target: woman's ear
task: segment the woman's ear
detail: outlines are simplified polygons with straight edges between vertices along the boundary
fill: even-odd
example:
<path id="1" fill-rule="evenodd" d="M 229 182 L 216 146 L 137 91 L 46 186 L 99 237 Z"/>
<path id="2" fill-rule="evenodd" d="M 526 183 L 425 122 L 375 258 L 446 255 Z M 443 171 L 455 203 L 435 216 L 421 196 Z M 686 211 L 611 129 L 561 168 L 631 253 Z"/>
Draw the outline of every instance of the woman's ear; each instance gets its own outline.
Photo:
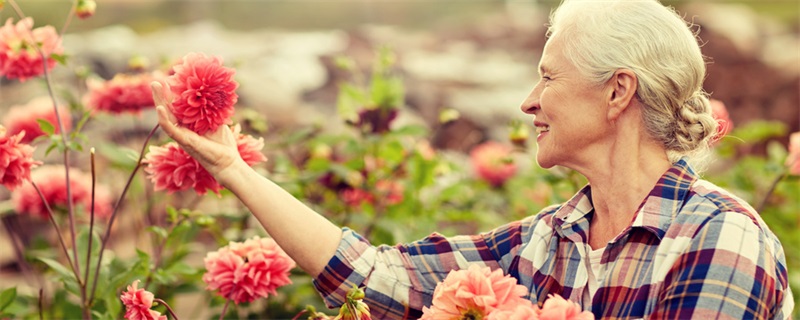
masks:
<path id="1" fill-rule="evenodd" d="M 620 116 L 634 100 L 635 95 L 638 87 L 638 82 L 636 74 L 631 69 L 619 69 L 614 74 L 609 81 L 609 87 L 610 91 L 608 103 L 608 120 L 612 121 L 617 120 Z"/>

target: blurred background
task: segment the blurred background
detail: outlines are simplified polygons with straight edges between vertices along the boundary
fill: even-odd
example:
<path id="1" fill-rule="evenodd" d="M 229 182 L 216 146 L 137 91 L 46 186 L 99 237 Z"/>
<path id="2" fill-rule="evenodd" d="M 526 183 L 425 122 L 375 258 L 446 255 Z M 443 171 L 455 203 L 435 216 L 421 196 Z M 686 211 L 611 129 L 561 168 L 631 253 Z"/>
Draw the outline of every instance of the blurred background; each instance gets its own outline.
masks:
<path id="1" fill-rule="evenodd" d="M 271 166 L 279 166 L 281 157 L 269 149 L 302 126 L 314 126 L 332 132 L 347 130 L 344 121 L 336 121 L 339 84 L 352 78 L 350 73 L 342 71 L 340 57 L 351 57 L 354 69 L 369 70 L 375 61 L 377 48 L 388 47 L 396 58 L 396 72 L 405 86 L 405 103 L 396 125 L 415 124 L 431 128 L 430 143 L 436 149 L 456 153 L 469 171 L 465 155 L 475 146 L 488 140 L 508 141 L 508 123 L 515 120 L 530 122 L 517 108 L 538 80 L 536 68 L 544 42 L 546 17 L 559 1 L 423 0 L 315 0 L 97 0 L 96 14 L 88 20 L 71 20 L 63 41 L 70 63 L 55 69 L 54 79 L 59 97 L 76 102 L 86 90 L 84 79 L 87 74 L 106 79 L 131 69 L 131 61 L 152 70 L 170 65 L 191 51 L 224 57 L 226 65 L 236 68 L 236 78 L 240 85 L 236 120 L 247 123 L 247 130 L 266 137 Z M 708 172 L 709 178 L 757 206 L 781 168 L 789 133 L 800 131 L 800 0 L 703 1 L 665 1 L 695 25 L 709 66 L 705 89 L 725 105 L 736 128 L 717 148 L 717 158 Z M 538 197 L 534 205 L 508 205 L 492 197 L 531 198 L 511 187 L 478 194 L 515 211 L 506 215 L 462 215 L 444 224 L 416 226 L 404 234 L 396 225 L 438 223 L 436 216 L 390 221 L 397 232 L 375 235 L 389 244 L 414 240 L 435 230 L 447 234 L 482 231 L 560 200 L 557 196 Z M 784 243 L 797 298 L 800 276 L 792 267 L 800 265 L 800 182 L 796 179 L 776 189 L 776 196 L 762 214 Z M 153 111 L 145 111 L 139 117 L 100 116 L 85 128 L 88 135 L 135 148 L 156 122 Z M 19 0 L 20 7 L 35 20 L 35 26 L 52 25 L 61 30 L 72 0 Z M 0 79 L 0 119 L 12 107 L 47 93 L 42 81 L 17 82 Z M 119 256 L 133 256 L 137 247 L 146 247 L 141 215 L 122 215 L 113 245 Z M 0 230 L 0 282 L 5 286 L 27 281 L 20 277 L 8 230 Z M 537 184 L 529 183 L 531 174 L 510 184 L 515 187 L 543 187 L 569 195 L 577 189 L 571 184 L 560 190 L 550 181 L 562 181 L 565 174 L 557 172 L 552 180 L 540 169 L 531 169 Z M 205 202 L 198 207 L 211 212 L 244 211 L 230 196 L 213 203 Z M 461 116 L 445 126 L 438 125 L 441 110 L 456 109 Z M 48 224 L 23 227 L 29 241 L 37 232 L 50 233 Z M 200 201 L 195 196 L 178 193 L 168 200 L 186 204 Z M 9 191 L 0 188 L 0 212 L 9 212 Z M 193 250 L 193 266 L 200 266 L 207 248 Z M 196 301 L 178 305 L 179 313 L 192 314 Z M 15 16 L 8 5 L 0 13 L 0 22 Z M 125 210 L 141 213 L 143 203 L 129 203 Z M 137 182 L 143 199 L 150 195 L 146 182 Z M 498 206 L 491 203 L 480 210 L 497 211 Z M 45 161 L 56 162 L 60 159 L 52 153 Z M 519 162 L 532 168 L 529 157 Z M 111 185 L 116 173 L 104 178 Z M 86 156 L 73 154 L 79 164 Z M 310 300 L 319 301 L 308 289 Z M 207 309 L 197 316 L 209 316 Z"/>
<path id="2" fill-rule="evenodd" d="M 535 69 L 544 40 L 544 25 L 548 13 L 559 1 L 512 0 L 404 1 L 297 0 L 201 1 L 109 0 L 98 2 L 97 14 L 89 20 L 71 22 L 64 43 L 70 53 L 79 58 L 101 76 L 108 77 L 124 69 L 132 56 L 142 55 L 154 63 L 175 60 L 190 50 L 220 55 L 238 66 L 243 102 L 289 121 L 299 120 L 283 111 L 299 108 L 312 113 L 302 115 L 305 120 L 315 119 L 314 113 L 332 109 L 328 99 L 334 91 L 337 75 L 330 62 L 332 56 L 347 55 L 367 65 L 375 47 L 387 46 L 397 53 L 408 90 L 408 105 L 427 118 L 443 106 L 466 110 L 467 118 L 485 125 L 523 117 L 515 108 L 538 80 Z M 800 128 L 800 83 L 800 0 L 719 1 L 664 1 L 699 26 L 699 34 L 709 66 L 706 90 L 728 107 L 734 123 L 741 124 L 753 119 L 783 120 L 793 132 Z M 20 2 L 26 13 L 36 18 L 36 25 L 63 26 L 71 1 L 30 0 Z M 0 91 L 4 100 L 28 99 L 19 93 L 9 94 L 5 85 Z M 3 20 L 11 16 L 12 10 L 0 11 Z"/>
<path id="3" fill-rule="evenodd" d="M 538 80 L 535 69 L 544 40 L 544 24 L 550 11 L 560 1 L 490 0 L 417 1 L 297 0 L 199 1 L 107 0 L 98 2 L 97 14 L 89 20 L 71 22 L 64 43 L 68 50 L 101 76 L 108 77 L 124 69 L 131 57 L 141 55 L 156 63 L 175 60 L 190 50 L 220 55 L 239 69 L 243 102 L 288 121 L 299 120 L 283 111 L 299 108 L 312 113 L 302 115 L 305 120 L 315 119 L 313 113 L 332 109 L 330 98 L 339 75 L 331 68 L 330 57 L 344 54 L 367 66 L 375 47 L 387 46 L 396 52 L 408 91 L 408 106 L 428 117 L 444 106 L 465 110 L 467 118 L 485 125 L 522 117 L 516 106 Z M 699 26 L 699 36 L 709 63 L 706 90 L 727 106 L 734 123 L 742 124 L 753 119 L 783 120 L 793 132 L 800 128 L 800 83 L 800 0 L 707 1 L 664 1 L 677 8 L 682 15 Z M 47 0 L 28 0 L 20 3 L 26 13 L 36 18 L 36 25 L 63 26 L 71 1 Z M 1 88 L 4 99 L 28 98 Z M 13 13 L 5 9 L 0 15 L 4 20 Z"/>

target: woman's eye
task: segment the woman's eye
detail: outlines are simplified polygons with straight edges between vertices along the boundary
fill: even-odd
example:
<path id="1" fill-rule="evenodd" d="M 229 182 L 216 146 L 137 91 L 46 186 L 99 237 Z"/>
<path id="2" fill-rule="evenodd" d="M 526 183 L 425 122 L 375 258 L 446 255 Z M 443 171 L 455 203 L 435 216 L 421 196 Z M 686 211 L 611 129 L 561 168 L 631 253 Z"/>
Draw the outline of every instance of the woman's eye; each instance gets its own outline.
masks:
<path id="1" fill-rule="evenodd" d="M 543 76 L 542 79 L 546 81 L 549 81 L 553 79 L 549 76 Z"/>

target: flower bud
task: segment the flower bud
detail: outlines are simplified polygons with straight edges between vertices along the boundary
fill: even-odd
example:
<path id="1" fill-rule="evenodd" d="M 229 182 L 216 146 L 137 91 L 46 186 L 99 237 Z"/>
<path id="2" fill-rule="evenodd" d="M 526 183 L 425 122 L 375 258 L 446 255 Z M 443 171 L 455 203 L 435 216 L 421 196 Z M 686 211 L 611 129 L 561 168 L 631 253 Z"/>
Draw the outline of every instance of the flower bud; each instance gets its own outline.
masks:
<path id="1" fill-rule="evenodd" d="M 530 134 L 530 128 L 522 123 L 523 122 L 515 121 L 511 123 L 511 130 L 509 134 L 509 138 L 512 143 L 516 146 L 521 147 L 525 147 Z"/>
<path id="2" fill-rule="evenodd" d="M 96 8 L 96 2 L 93 0 L 79 0 L 76 9 L 76 15 L 81 19 L 86 19 L 94 15 Z"/>
<path id="3" fill-rule="evenodd" d="M 348 292 L 346 302 L 340 309 L 340 311 L 334 320 L 372 320 L 368 305 L 361 300 L 365 297 L 364 291 L 359 288 L 355 287 Z"/>
<path id="4" fill-rule="evenodd" d="M 146 71 L 149 67 L 150 63 L 148 58 L 141 55 L 135 55 L 128 60 L 128 69 L 134 72 L 142 72 Z"/>
<path id="5" fill-rule="evenodd" d="M 203 227 L 208 227 L 213 225 L 216 223 L 215 219 L 209 216 L 202 216 L 198 218 L 197 218 L 195 222 L 198 226 Z"/>
<path id="6" fill-rule="evenodd" d="M 460 114 L 459 111 L 451 108 L 449 108 L 442 110 L 439 114 L 439 120 L 440 124 L 447 124 L 456 120 L 460 118 Z"/>
<path id="7" fill-rule="evenodd" d="M 320 144 L 315 145 L 311 148 L 310 152 L 310 156 L 313 158 L 318 159 L 331 159 L 333 152 L 333 150 L 329 145 L 320 143 Z"/>

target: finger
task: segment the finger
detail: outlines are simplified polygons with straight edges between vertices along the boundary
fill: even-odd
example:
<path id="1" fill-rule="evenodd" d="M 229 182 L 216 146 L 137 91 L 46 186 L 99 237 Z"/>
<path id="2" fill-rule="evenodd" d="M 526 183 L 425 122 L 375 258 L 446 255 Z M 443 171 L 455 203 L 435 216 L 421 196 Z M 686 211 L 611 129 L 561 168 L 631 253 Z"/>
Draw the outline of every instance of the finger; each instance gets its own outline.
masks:
<path id="1" fill-rule="evenodd" d="M 166 106 L 168 105 L 164 95 L 164 90 L 163 86 L 160 82 L 156 81 L 152 81 L 150 85 L 154 102 L 156 106 Z"/>
<path id="2" fill-rule="evenodd" d="M 164 88 L 161 83 L 157 81 L 153 81 L 151 84 L 151 89 L 153 96 L 154 101 L 156 106 L 163 106 L 167 116 L 166 119 L 167 119 L 174 123 L 177 123 L 177 119 L 168 108 L 170 107 L 170 103 L 164 98 Z"/>
<path id="3" fill-rule="evenodd" d="M 174 117 L 170 117 L 171 115 L 165 107 L 160 105 L 156 107 L 158 116 L 158 120 L 159 124 L 162 128 L 167 134 L 169 136 L 177 142 L 182 145 L 186 144 L 188 141 L 187 137 L 186 137 L 188 133 L 186 133 L 187 129 L 178 127 L 173 120 L 174 120 Z"/>

